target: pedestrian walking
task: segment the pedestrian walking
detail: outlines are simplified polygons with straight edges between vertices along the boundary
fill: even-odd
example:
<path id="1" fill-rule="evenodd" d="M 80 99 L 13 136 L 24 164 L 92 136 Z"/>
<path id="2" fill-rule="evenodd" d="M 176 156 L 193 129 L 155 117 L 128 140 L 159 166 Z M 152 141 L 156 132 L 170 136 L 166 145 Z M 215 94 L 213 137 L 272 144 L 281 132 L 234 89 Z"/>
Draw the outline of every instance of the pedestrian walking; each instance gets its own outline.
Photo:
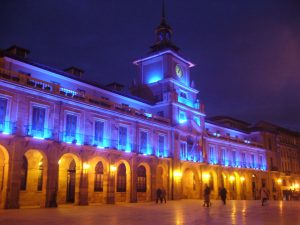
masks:
<path id="1" fill-rule="evenodd" d="M 166 191 L 164 187 L 161 189 L 161 203 L 163 203 L 163 201 L 166 205 Z"/>
<path id="2" fill-rule="evenodd" d="M 203 206 L 210 207 L 211 203 L 210 202 L 210 195 L 211 191 L 210 187 L 206 184 L 205 183 L 204 196 L 204 201 Z"/>
<path id="3" fill-rule="evenodd" d="M 162 193 L 162 191 L 159 187 L 156 191 L 156 203 L 158 203 L 158 201 L 162 202 L 162 195 L 161 197 Z"/>
<path id="4" fill-rule="evenodd" d="M 261 191 L 261 202 L 263 207 L 265 205 L 263 204 L 267 201 L 269 194 L 267 188 L 266 189 L 265 184 L 263 184 L 260 193 Z"/>
<path id="5" fill-rule="evenodd" d="M 227 191 L 225 187 L 221 187 L 220 192 L 219 190 L 219 194 L 224 205 L 226 205 Z"/>

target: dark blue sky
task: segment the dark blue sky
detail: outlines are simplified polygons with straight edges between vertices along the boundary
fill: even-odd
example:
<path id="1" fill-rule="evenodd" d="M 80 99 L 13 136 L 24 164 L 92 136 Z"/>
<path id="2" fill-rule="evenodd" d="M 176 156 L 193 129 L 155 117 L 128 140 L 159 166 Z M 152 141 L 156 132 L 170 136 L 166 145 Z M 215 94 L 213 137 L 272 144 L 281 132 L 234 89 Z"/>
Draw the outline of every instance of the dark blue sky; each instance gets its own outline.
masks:
<path id="1" fill-rule="evenodd" d="M 167 20 L 174 30 L 173 42 L 181 48 L 180 54 L 195 63 L 196 67 L 192 69 L 192 78 L 200 92 L 200 99 L 205 104 L 207 116 L 226 115 L 251 122 L 266 120 L 293 129 L 300 129 L 300 0 L 294 0 L 177 0 L 166 0 L 166 10 Z M 135 59 L 145 55 L 154 41 L 154 29 L 160 22 L 161 0 L 14 0 L 0 0 L 0 48 L 7 48 L 14 43 L 31 50 L 30 57 L 38 62 L 62 69 L 73 65 L 86 70 L 85 78 L 105 84 L 115 80 L 128 86 L 137 74 L 131 62 Z"/>

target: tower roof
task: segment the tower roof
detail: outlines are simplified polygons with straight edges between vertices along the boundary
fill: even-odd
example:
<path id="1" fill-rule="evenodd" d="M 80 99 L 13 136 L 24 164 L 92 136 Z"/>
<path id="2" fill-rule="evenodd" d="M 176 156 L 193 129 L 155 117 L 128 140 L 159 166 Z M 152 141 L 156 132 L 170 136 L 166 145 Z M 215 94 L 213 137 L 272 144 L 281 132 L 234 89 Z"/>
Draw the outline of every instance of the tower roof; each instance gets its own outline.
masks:
<path id="1" fill-rule="evenodd" d="M 156 40 L 155 44 L 150 47 L 152 50 L 152 52 L 157 52 L 163 50 L 169 49 L 174 51 L 178 53 L 179 49 L 176 45 L 172 43 L 172 37 L 173 31 L 170 25 L 167 23 L 165 13 L 165 4 L 164 0 L 162 0 L 162 11 L 161 20 L 160 24 L 156 27 L 155 32 L 156 36 Z"/>

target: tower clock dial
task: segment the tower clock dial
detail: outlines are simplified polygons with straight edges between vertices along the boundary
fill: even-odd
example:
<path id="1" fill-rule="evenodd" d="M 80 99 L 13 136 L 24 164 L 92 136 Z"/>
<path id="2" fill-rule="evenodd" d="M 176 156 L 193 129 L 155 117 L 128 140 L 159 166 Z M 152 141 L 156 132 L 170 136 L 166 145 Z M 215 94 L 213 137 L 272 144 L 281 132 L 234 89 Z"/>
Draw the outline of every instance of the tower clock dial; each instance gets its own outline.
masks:
<path id="1" fill-rule="evenodd" d="M 178 64 L 175 66 L 175 71 L 177 76 L 180 78 L 182 78 L 184 74 L 183 71 L 182 67 Z"/>

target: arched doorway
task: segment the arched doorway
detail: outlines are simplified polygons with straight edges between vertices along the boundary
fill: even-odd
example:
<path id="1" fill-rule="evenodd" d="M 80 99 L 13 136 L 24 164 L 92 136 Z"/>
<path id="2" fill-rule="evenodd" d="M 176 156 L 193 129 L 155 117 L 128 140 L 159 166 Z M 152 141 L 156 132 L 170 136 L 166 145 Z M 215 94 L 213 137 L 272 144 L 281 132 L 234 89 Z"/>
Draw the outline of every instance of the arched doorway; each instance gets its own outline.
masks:
<path id="1" fill-rule="evenodd" d="M 229 191 L 228 189 L 229 195 L 229 199 L 234 200 L 238 199 L 237 198 L 237 179 L 235 175 L 236 174 L 231 174 L 229 177 Z"/>
<path id="2" fill-rule="evenodd" d="M 116 201 L 119 202 L 125 202 L 128 200 L 129 202 L 129 199 L 127 199 L 127 192 L 130 192 L 130 189 L 128 189 L 128 183 L 131 181 L 128 181 L 127 171 L 126 167 L 124 163 L 120 163 L 118 167 L 117 168 L 116 185 Z"/>
<path id="3" fill-rule="evenodd" d="M 19 201 L 20 207 L 29 206 L 44 206 L 45 202 L 46 188 L 47 160 L 45 156 L 41 151 L 35 150 L 28 150 L 22 157 L 21 161 L 20 176 L 20 197 Z"/>
<path id="4" fill-rule="evenodd" d="M 0 208 L 4 208 L 5 204 L 6 196 L 7 185 L 8 171 L 8 161 L 9 161 L 8 157 L 8 153 L 6 149 L 0 145 Z"/>
<path id="5" fill-rule="evenodd" d="M 150 168 L 148 164 L 144 163 L 141 163 L 137 168 L 137 184 L 136 188 L 137 192 L 137 201 L 150 201 L 151 199 L 151 179 Z"/>
<path id="6" fill-rule="evenodd" d="M 182 181 L 182 188 L 183 198 L 191 199 L 195 199 L 199 198 L 199 194 L 200 194 L 199 188 L 197 184 L 199 184 L 199 180 L 196 173 L 191 169 L 187 169 L 183 174 Z"/>
<path id="7" fill-rule="evenodd" d="M 80 177 L 81 165 L 80 161 L 76 155 L 69 153 L 67 153 L 62 156 L 58 162 L 59 166 L 58 173 L 58 181 L 57 202 L 58 204 L 73 203 L 77 204 L 79 199 L 79 187 Z"/>

